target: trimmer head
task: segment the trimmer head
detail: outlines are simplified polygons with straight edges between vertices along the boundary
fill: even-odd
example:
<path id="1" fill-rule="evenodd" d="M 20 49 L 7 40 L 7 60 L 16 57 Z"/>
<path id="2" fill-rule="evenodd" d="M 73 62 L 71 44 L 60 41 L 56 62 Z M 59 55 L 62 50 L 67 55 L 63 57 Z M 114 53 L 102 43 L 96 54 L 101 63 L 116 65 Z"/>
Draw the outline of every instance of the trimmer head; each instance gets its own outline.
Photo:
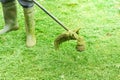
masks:
<path id="1" fill-rule="evenodd" d="M 61 44 L 66 41 L 71 40 L 77 40 L 76 50 L 79 51 L 84 51 L 85 49 L 85 44 L 83 38 L 78 36 L 78 31 L 79 33 L 80 28 L 76 30 L 70 31 L 72 30 L 69 30 L 65 25 L 64 27 L 63 23 L 54 16 L 40 4 L 35 0 L 32 1 L 40 8 L 49 16 L 60 25 L 61 25 L 61 27 L 65 29 L 67 32 L 64 33 L 60 35 L 55 39 L 54 43 L 55 49 L 59 49 L 60 44 Z"/>
<path id="2" fill-rule="evenodd" d="M 80 52 L 84 51 L 85 49 L 85 43 L 83 38 L 81 37 L 80 36 L 77 40 L 76 50 Z"/>
<path id="3" fill-rule="evenodd" d="M 85 43 L 82 37 L 78 36 L 78 35 L 80 28 L 72 31 L 70 31 L 70 30 L 60 35 L 55 39 L 54 44 L 56 50 L 59 49 L 60 44 L 62 44 L 64 42 L 71 40 L 77 40 L 76 50 L 81 52 L 82 51 L 86 50 L 85 49 Z"/>

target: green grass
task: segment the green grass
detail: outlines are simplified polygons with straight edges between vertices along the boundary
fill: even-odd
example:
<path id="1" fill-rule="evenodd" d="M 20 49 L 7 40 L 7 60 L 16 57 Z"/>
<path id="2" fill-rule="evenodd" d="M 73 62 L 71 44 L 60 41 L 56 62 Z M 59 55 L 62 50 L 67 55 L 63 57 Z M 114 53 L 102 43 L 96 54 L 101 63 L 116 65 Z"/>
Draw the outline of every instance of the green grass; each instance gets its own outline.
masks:
<path id="1" fill-rule="evenodd" d="M 25 44 L 25 40 L 26 34 L 25 36 L 24 18 L 22 8 L 19 4 L 18 7 L 18 20 L 20 28 L 18 31 L 14 31 L 3 35 L 0 35 L 0 70 L 0 80 L 120 80 L 120 25 L 120 16 L 116 7 L 116 1 L 114 0 L 42 0 L 38 0 L 41 4 L 45 6 L 48 10 L 61 20 L 64 24 L 68 26 L 69 29 L 74 29 L 80 27 L 81 27 L 80 34 L 80 35 L 84 36 L 86 43 L 86 51 L 82 52 L 77 52 L 74 47 L 75 47 L 76 43 L 75 41 L 69 41 L 65 43 L 64 43 L 60 46 L 60 50 L 56 51 L 55 52 L 53 43 L 55 38 L 64 31 L 59 25 L 50 18 L 41 10 L 36 6 L 35 7 L 36 32 L 37 42 L 36 46 L 32 48 L 27 48 Z M 3 14 L 1 13 L 0 16 L 0 28 L 2 28 L 4 24 L 3 19 Z M 1 11 L 2 12 L 2 8 L 0 5 L 0 13 Z"/>

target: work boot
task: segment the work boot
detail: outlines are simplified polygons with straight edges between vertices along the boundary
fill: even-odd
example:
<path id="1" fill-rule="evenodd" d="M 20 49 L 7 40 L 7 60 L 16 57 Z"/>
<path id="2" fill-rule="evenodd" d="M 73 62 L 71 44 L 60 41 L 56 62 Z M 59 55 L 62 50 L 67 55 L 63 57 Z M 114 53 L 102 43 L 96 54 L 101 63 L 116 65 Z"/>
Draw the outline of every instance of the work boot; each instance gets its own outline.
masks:
<path id="1" fill-rule="evenodd" d="M 26 31 L 26 43 L 27 47 L 31 47 L 35 45 L 36 43 L 35 30 L 35 26 L 34 15 L 34 11 L 33 7 L 29 7 L 31 8 L 23 8 L 24 12 L 25 19 Z"/>
<path id="2" fill-rule="evenodd" d="M 11 1 L 13 2 L 2 3 L 3 12 L 5 25 L 3 29 L 0 30 L 0 34 L 3 34 L 10 31 L 17 30 L 18 29 L 17 18 L 16 20 L 17 16 L 16 2 L 15 1 Z"/>

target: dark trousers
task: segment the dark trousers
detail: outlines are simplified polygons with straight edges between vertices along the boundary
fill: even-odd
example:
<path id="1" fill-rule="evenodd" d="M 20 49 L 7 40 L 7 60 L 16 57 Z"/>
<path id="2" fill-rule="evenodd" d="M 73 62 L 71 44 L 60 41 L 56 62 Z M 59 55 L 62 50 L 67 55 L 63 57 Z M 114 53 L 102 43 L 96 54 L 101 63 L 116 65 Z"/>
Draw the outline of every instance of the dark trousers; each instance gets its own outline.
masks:
<path id="1" fill-rule="evenodd" d="M 18 1 L 22 7 L 27 8 L 31 7 L 35 4 L 31 1 L 27 0 L 18 0 Z M 16 0 L 0 0 L 0 2 L 5 3 L 11 2 Z"/>

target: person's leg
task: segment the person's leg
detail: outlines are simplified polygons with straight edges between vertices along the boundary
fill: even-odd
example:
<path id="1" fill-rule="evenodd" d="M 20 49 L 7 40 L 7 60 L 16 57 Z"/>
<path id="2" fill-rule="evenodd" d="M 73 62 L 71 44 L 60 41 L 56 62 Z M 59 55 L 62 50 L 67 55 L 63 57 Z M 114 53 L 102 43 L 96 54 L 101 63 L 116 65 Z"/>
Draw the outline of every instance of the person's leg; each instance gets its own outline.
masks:
<path id="1" fill-rule="evenodd" d="M 17 16 L 17 13 L 16 4 L 15 0 L 1 0 L 3 10 L 4 20 L 5 24 L 4 28 L 0 30 L 0 34 L 3 34 L 10 31 L 17 30 L 18 29 L 17 18 L 16 20 Z"/>
<path id="2" fill-rule="evenodd" d="M 36 43 L 35 30 L 35 24 L 34 15 L 33 2 L 29 1 L 25 0 L 27 1 L 23 0 L 18 0 L 21 5 L 22 5 L 24 12 L 25 21 L 26 31 L 26 43 L 27 47 L 31 47 L 35 45 Z"/>

